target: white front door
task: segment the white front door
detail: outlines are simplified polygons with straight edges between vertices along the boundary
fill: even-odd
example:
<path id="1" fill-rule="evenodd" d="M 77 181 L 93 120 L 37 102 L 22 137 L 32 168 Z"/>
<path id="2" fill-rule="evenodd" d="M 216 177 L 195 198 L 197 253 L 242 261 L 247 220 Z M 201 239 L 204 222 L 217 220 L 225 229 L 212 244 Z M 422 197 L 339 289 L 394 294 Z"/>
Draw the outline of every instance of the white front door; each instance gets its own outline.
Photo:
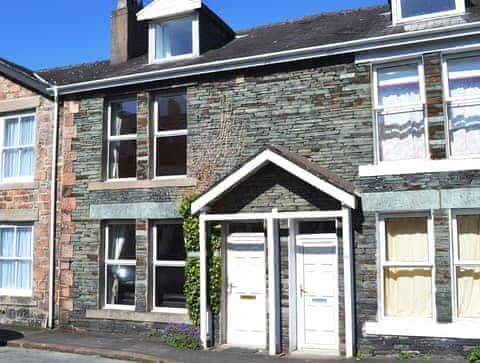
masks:
<path id="1" fill-rule="evenodd" d="M 265 238 L 264 233 L 231 233 L 227 239 L 227 305 L 228 309 L 227 332 L 227 343 L 231 345 L 249 347 L 262 348 L 266 347 L 266 301 L 265 297 L 266 291 L 265 250 Z"/>
<path id="2" fill-rule="evenodd" d="M 335 233 L 316 233 L 304 234 L 298 233 L 296 237 L 297 272 L 297 346 L 298 350 L 316 350 L 325 353 L 338 354 L 339 346 L 338 327 L 339 323 L 338 304 L 337 238 Z"/>

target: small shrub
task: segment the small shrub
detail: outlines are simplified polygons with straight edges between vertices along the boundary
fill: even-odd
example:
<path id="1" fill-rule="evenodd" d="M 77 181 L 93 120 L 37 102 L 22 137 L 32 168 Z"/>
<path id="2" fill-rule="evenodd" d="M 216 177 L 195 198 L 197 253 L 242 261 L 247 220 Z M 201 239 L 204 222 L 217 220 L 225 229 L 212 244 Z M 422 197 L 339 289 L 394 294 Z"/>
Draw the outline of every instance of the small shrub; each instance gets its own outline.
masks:
<path id="1" fill-rule="evenodd" d="M 187 349 L 196 350 L 200 350 L 202 347 L 200 339 L 200 333 L 197 327 L 188 326 L 183 324 L 171 324 L 164 329 L 162 337 L 162 341 L 166 344 L 173 347 Z"/>
<path id="2" fill-rule="evenodd" d="M 433 357 L 432 353 L 427 353 L 424 357 L 426 361 L 430 361 L 434 358 Z"/>
<path id="3" fill-rule="evenodd" d="M 476 346 L 474 350 L 469 353 L 468 358 L 467 356 L 468 361 L 472 362 L 476 362 L 476 361 L 480 360 L 480 346 Z"/>
<path id="4" fill-rule="evenodd" d="M 148 330 L 150 331 L 147 331 L 143 334 L 147 337 L 153 337 L 155 336 L 155 332 L 153 330 Z"/>
<path id="5" fill-rule="evenodd" d="M 409 360 L 414 358 L 414 354 L 412 352 L 404 351 L 400 351 L 399 354 L 399 359 L 402 360 Z"/>
<path id="6" fill-rule="evenodd" d="M 362 360 L 364 357 L 364 353 L 361 351 L 357 351 L 356 356 L 355 354 L 356 360 Z"/>
<path id="7" fill-rule="evenodd" d="M 376 350 L 372 349 L 369 351 L 371 357 L 375 358 L 377 355 Z"/>

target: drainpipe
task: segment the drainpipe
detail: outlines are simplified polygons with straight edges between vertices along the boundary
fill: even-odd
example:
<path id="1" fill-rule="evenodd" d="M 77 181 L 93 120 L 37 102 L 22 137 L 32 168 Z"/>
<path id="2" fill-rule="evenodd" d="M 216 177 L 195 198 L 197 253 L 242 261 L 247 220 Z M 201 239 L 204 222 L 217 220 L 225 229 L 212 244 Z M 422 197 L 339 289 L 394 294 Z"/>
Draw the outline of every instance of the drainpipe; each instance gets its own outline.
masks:
<path id="1" fill-rule="evenodd" d="M 53 128 L 52 153 L 52 171 L 51 180 L 50 203 L 51 206 L 50 211 L 50 229 L 49 252 L 49 300 L 48 323 L 48 328 L 53 329 L 54 325 L 54 289 L 55 267 L 55 244 L 56 212 L 56 190 L 57 168 L 57 156 L 58 130 L 59 108 L 59 102 L 58 87 L 53 85 L 52 89 L 54 94 Z"/>

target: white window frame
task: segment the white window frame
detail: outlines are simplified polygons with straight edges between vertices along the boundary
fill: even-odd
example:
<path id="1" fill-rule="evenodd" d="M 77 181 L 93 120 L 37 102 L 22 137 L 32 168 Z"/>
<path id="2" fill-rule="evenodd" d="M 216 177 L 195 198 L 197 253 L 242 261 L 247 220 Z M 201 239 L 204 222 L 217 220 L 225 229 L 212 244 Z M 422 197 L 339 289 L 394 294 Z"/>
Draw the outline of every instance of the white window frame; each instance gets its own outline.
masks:
<path id="1" fill-rule="evenodd" d="M 154 180 L 164 180 L 179 179 L 186 178 L 187 174 L 174 175 L 168 176 L 157 176 L 157 160 L 158 156 L 157 151 L 157 139 L 161 138 L 165 138 L 179 136 L 184 136 L 188 137 L 188 118 L 187 121 L 187 128 L 178 130 L 158 131 L 158 115 L 159 108 L 158 103 L 158 98 L 163 97 L 173 96 L 182 94 L 186 95 L 186 91 L 180 91 L 176 92 L 174 91 L 170 93 L 159 94 L 155 96 L 154 105 L 154 129 L 153 133 L 154 137 L 153 144 L 153 149 L 154 153 L 153 160 L 153 168 L 154 172 L 153 177 Z M 188 98 L 186 104 L 186 111 L 188 116 Z M 187 142 L 187 153 L 188 151 L 188 140 Z M 188 168 L 188 162 L 186 166 Z"/>
<path id="2" fill-rule="evenodd" d="M 137 129 L 137 133 L 133 134 L 113 136 L 111 134 L 112 111 L 111 107 L 112 103 L 117 103 L 130 101 L 134 100 L 137 104 L 137 112 L 138 110 L 138 105 L 136 97 L 124 97 L 126 98 L 112 99 L 108 101 L 108 108 L 107 115 L 108 119 L 107 124 L 107 145 L 106 168 L 106 182 L 116 182 L 133 181 L 137 180 L 137 177 L 119 178 L 111 178 L 110 173 L 110 161 L 111 143 L 121 141 L 133 141 L 137 142 L 138 127 Z M 138 112 L 137 115 L 138 118 Z"/>
<path id="3" fill-rule="evenodd" d="M 448 61 L 458 59 L 476 57 L 480 57 L 480 53 L 476 52 L 474 53 L 450 54 L 444 54 L 442 57 L 442 77 L 444 100 L 445 129 L 447 144 L 447 158 L 455 160 L 466 159 L 480 159 L 480 154 L 476 154 L 455 156 L 451 154 L 451 142 L 449 122 L 449 112 L 448 114 L 449 107 L 458 107 L 476 105 L 480 105 L 479 96 L 473 96 L 451 97 L 450 94 L 450 88 L 448 70 Z M 472 74 L 473 76 L 478 75 L 480 76 L 480 68 L 478 71 Z"/>
<path id="4" fill-rule="evenodd" d="M 379 257 L 380 261 L 378 271 L 378 284 L 379 288 L 378 299 L 378 303 L 379 321 L 385 321 L 396 322 L 400 321 L 417 322 L 436 322 L 436 298 L 435 294 L 436 286 L 435 275 L 436 277 L 435 255 L 434 224 L 432 212 L 416 212 L 414 213 L 390 213 L 377 215 L 377 234 Z M 402 317 L 390 317 L 385 315 L 384 268 L 428 268 L 432 270 L 432 285 L 431 289 L 432 299 L 432 318 Z M 425 218 L 427 221 L 427 229 L 429 245 L 429 261 L 409 262 L 388 262 L 386 256 L 386 230 L 385 219 L 400 219 L 402 218 Z"/>
<path id="5" fill-rule="evenodd" d="M 159 313 L 165 313 L 180 314 L 184 315 L 188 313 L 187 308 L 160 307 L 156 307 L 156 295 L 155 291 L 156 287 L 156 267 L 186 267 L 186 260 L 180 261 L 157 260 L 158 234 L 158 225 L 171 225 L 175 224 L 182 225 L 182 221 L 178 220 L 173 221 L 157 221 L 153 222 L 152 227 L 152 240 L 153 244 L 152 267 L 152 272 L 153 276 L 152 283 L 152 311 Z"/>
<path id="6" fill-rule="evenodd" d="M 36 112 L 23 112 L 21 113 L 14 113 L 0 116 L 0 183 L 17 183 L 30 182 L 34 181 L 34 179 L 36 168 L 36 162 L 34 162 L 33 174 L 31 176 L 23 177 L 10 177 L 8 178 L 4 177 L 3 166 L 3 161 L 4 159 L 3 154 L 4 150 L 12 150 L 29 148 L 33 148 L 34 152 L 34 161 L 36 161 L 36 157 L 37 121 Z M 23 117 L 34 117 L 34 127 L 33 144 L 27 145 L 6 147 L 4 144 L 4 137 L 6 120 L 15 118 L 19 120 Z M 19 127 L 19 134 L 22 127 Z"/>
<path id="7" fill-rule="evenodd" d="M 33 225 L 29 224 L 24 225 L 20 224 L 6 225 L 8 224 L 1 224 L 0 229 L 14 229 L 13 246 L 13 250 L 16 255 L 17 231 L 18 228 L 30 228 L 31 234 L 31 246 L 30 257 L 0 257 L 0 261 L 31 261 L 31 274 L 30 278 L 32 287 L 29 289 L 16 289 L 18 288 L 10 289 L 0 288 L 0 296 L 30 297 L 32 296 L 33 292 L 33 273 L 34 269 L 33 262 L 34 236 L 33 229 Z M 17 270 L 15 267 L 15 284 L 17 279 Z"/>
<path id="8" fill-rule="evenodd" d="M 403 163 L 413 161 L 425 161 L 430 160 L 428 126 L 426 99 L 426 91 L 424 69 L 423 58 L 416 58 L 397 62 L 387 63 L 382 63 L 373 65 L 372 74 L 373 111 L 374 128 L 375 164 L 379 165 L 383 165 Z M 406 160 L 401 160 L 381 161 L 381 146 L 378 118 L 379 113 L 387 114 L 389 113 L 410 112 L 414 112 L 417 111 L 424 111 L 425 135 L 425 144 L 426 142 L 425 158 Z M 378 71 L 387 68 L 406 66 L 416 64 L 418 68 L 419 86 L 420 102 L 415 104 L 407 104 L 383 107 L 379 102 L 378 81 Z"/>
<path id="9" fill-rule="evenodd" d="M 135 305 L 108 304 L 108 266 L 135 266 L 135 277 L 136 275 L 136 259 L 126 260 L 117 260 L 108 258 L 109 250 L 109 227 L 113 225 L 135 225 L 135 221 L 113 221 L 105 224 L 104 229 L 104 235 L 105 243 L 104 241 L 105 250 L 104 267 L 105 265 L 104 278 L 104 309 L 121 310 L 127 310 L 134 311 L 136 307 L 136 295 L 135 298 Z M 136 292 L 136 285 L 135 290 Z"/>
<path id="10" fill-rule="evenodd" d="M 401 4 L 401 0 L 392 0 L 392 15 L 393 25 L 398 24 L 417 21 L 434 18 L 461 14 L 465 12 L 465 0 L 455 0 L 456 6 L 454 10 L 435 12 L 428 14 L 410 17 L 403 17 L 402 14 Z"/>
<path id="11" fill-rule="evenodd" d="M 457 216 L 474 215 L 480 216 L 480 209 L 464 209 L 460 210 L 450 210 L 451 236 L 452 250 L 451 262 L 452 290 L 452 307 L 453 317 L 452 315 L 453 322 L 471 322 L 480 323 L 480 318 L 460 317 L 458 315 L 458 300 L 457 267 L 480 268 L 480 261 L 477 262 L 473 261 L 460 261 L 458 253 L 458 233 Z"/>
<path id="12" fill-rule="evenodd" d="M 178 16 L 165 18 L 150 22 L 149 27 L 149 63 L 160 63 L 168 61 L 172 61 L 195 57 L 200 55 L 200 41 L 199 18 L 198 11 L 194 13 L 189 13 Z M 157 26 L 165 23 L 188 19 L 189 18 L 192 22 L 192 53 L 162 58 L 156 58 L 156 37 L 157 33 L 156 30 Z"/>

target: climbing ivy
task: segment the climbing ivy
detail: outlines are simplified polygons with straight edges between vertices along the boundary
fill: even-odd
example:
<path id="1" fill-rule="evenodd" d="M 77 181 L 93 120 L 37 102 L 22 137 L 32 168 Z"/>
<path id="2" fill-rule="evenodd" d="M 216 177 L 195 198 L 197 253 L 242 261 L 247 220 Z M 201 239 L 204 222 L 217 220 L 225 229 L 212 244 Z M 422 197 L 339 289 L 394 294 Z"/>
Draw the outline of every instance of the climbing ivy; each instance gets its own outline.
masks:
<path id="1" fill-rule="evenodd" d="M 196 197 L 195 195 L 187 195 L 182 201 L 179 208 L 179 212 L 183 218 L 183 226 L 186 250 L 189 256 L 187 257 L 185 273 L 185 285 L 184 290 L 186 297 L 186 304 L 190 319 L 195 325 L 199 325 L 200 321 L 200 260 L 197 256 L 199 249 L 199 217 L 191 214 L 191 204 Z M 220 314 L 221 280 L 222 260 L 218 255 L 221 248 L 221 226 L 217 225 L 212 228 L 209 234 L 207 258 L 208 270 L 208 303 L 214 315 Z"/>

